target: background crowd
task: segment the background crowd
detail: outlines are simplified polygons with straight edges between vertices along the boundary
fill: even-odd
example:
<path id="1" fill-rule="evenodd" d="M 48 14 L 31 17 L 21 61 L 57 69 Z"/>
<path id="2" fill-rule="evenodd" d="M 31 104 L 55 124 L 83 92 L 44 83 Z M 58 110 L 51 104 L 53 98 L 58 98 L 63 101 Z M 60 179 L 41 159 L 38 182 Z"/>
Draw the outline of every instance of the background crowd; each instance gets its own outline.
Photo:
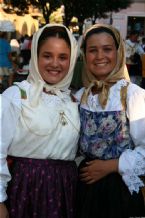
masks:
<path id="1" fill-rule="evenodd" d="M 3 45 L 1 47 L 0 57 L 1 55 L 0 64 L 0 92 L 2 93 L 5 89 L 13 84 L 13 82 L 21 81 L 27 78 L 29 71 L 29 62 L 31 55 L 31 48 L 32 36 L 25 35 L 18 39 L 14 38 L 8 40 L 6 31 L 5 33 L 1 32 L 0 35 L 0 40 L 1 44 L 4 41 Z M 135 83 L 145 89 L 145 36 L 140 36 L 139 31 L 132 30 L 125 40 L 124 39 L 126 50 L 126 64 L 129 74 L 131 81 Z M 80 48 L 79 56 L 74 70 L 74 74 L 71 85 L 75 91 L 79 89 L 82 85 L 82 77 L 83 65 L 81 49 Z M 77 39 L 78 43 L 78 46 L 80 46 L 82 41 L 82 35 Z M 4 49 L 4 44 L 8 45 L 9 49 Z M 3 65 L 7 69 L 3 73 L 2 70 Z"/>

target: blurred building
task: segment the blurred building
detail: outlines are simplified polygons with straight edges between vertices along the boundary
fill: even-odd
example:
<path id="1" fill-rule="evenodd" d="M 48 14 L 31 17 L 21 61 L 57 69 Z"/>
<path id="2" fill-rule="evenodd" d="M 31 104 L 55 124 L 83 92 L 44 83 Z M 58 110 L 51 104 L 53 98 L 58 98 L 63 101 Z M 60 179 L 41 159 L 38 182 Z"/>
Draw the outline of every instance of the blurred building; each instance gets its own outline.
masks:
<path id="1" fill-rule="evenodd" d="M 135 30 L 139 31 L 141 35 L 145 35 L 145 0 L 134 0 L 132 4 L 127 9 L 123 10 L 122 10 L 118 13 L 114 13 L 112 16 L 113 23 L 112 24 L 118 28 L 121 31 L 123 38 L 126 38 L 130 32 L 131 30 Z"/>
<path id="2" fill-rule="evenodd" d="M 15 28 L 15 32 L 12 33 L 14 38 L 15 37 L 18 38 L 27 34 L 29 36 L 33 35 L 38 29 L 39 27 L 39 21 L 38 17 L 42 17 L 42 14 L 38 13 L 39 12 L 32 8 L 31 7 L 29 13 L 22 16 L 23 15 L 17 15 L 14 9 L 9 8 L 10 12 L 5 13 L 5 6 L 2 0 L 0 0 L 0 13 L 3 14 L 6 19 L 11 21 L 14 24 Z"/>
<path id="3" fill-rule="evenodd" d="M 121 10 L 117 13 L 110 13 L 108 19 L 100 19 L 95 22 L 98 22 L 109 23 L 116 27 L 118 29 L 119 29 L 124 39 L 127 37 L 131 30 L 136 30 L 140 32 L 140 34 L 145 36 L 145 0 L 132 0 L 133 3 L 128 8 Z"/>

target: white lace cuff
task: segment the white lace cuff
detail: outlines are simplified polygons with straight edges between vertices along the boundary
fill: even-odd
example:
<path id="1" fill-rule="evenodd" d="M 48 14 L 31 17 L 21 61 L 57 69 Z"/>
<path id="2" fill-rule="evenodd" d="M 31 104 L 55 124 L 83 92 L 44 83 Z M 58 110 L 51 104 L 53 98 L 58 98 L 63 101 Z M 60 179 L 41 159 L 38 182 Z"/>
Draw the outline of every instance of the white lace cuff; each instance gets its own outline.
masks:
<path id="1" fill-rule="evenodd" d="M 138 193 L 140 188 L 144 186 L 144 184 L 142 180 L 141 181 L 140 176 L 145 176 L 145 162 L 144 155 L 143 157 L 140 153 L 133 151 L 131 152 L 125 152 L 127 153 L 121 155 L 120 159 L 119 168 L 120 168 L 119 171 L 122 176 L 122 178 L 127 186 L 129 190 L 131 193 L 132 195 L 133 191 L 134 191 Z M 133 161 L 133 157 L 134 155 L 134 159 Z"/>
<path id="2" fill-rule="evenodd" d="M 140 188 L 144 186 L 144 184 L 142 180 L 136 175 L 134 174 L 135 175 L 130 174 L 132 175 L 127 174 L 129 175 L 123 175 L 122 177 L 125 183 L 128 187 L 128 188 L 132 195 L 134 191 L 138 193 Z"/>

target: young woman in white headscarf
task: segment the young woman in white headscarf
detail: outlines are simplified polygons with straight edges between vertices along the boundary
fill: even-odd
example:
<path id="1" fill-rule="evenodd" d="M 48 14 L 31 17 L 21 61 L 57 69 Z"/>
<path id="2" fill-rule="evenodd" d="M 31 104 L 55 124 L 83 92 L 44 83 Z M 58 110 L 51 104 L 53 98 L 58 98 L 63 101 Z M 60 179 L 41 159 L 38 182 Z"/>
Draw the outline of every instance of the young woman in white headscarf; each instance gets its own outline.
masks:
<path id="1" fill-rule="evenodd" d="M 0 217 L 4 218 L 8 217 L 13 218 L 74 218 L 75 208 L 75 203 L 77 176 L 77 167 L 74 160 L 76 155 L 80 124 L 79 117 L 78 104 L 72 101 L 69 87 L 72 79 L 74 67 L 78 52 L 77 43 L 70 31 L 64 26 L 60 24 L 47 24 L 36 32 L 33 37 L 32 44 L 29 74 L 27 80 L 15 84 L 2 94 L 1 117 L 1 124 L 2 128 L 0 158 Z M 10 159 L 11 165 L 8 165 Z"/>
<path id="2" fill-rule="evenodd" d="M 79 143 L 80 144 L 79 151 L 84 158 L 79 165 L 79 175 L 77 205 L 77 218 L 118 218 L 141 217 L 145 217 L 145 209 L 142 188 L 144 187 L 143 176 L 145 173 L 145 90 L 134 84 L 129 81 L 128 73 L 125 64 L 125 54 L 124 43 L 118 30 L 109 25 L 101 24 L 94 24 L 84 35 L 82 47 L 84 54 L 85 67 L 84 78 L 84 88 L 79 90 L 75 97 L 80 101 L 81 133 Z"/>

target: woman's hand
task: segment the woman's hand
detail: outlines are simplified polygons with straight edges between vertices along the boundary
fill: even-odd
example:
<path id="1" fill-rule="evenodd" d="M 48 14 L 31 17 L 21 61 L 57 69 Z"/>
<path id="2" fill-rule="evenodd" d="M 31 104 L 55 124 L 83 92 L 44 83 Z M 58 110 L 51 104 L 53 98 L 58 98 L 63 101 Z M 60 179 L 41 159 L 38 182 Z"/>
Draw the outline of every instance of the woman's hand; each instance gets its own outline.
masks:
<path id="1" fill-rule="evenodd" d="M 112 160 L 95 160 L 87 162 L 86 163 L 87 166 L 81 168 L 80 173 L 80 179 L 88 184 L 91 184 L 97 181 L 111 173 L 116 172 L 118 172 L 118 159 L 114 159 Z"/>
<path id="2" fill-rule="evenodd" d="M 8 212 L 6 207 L 4 203 L 0 203 L 0 218 L 9 218 Z"/>

